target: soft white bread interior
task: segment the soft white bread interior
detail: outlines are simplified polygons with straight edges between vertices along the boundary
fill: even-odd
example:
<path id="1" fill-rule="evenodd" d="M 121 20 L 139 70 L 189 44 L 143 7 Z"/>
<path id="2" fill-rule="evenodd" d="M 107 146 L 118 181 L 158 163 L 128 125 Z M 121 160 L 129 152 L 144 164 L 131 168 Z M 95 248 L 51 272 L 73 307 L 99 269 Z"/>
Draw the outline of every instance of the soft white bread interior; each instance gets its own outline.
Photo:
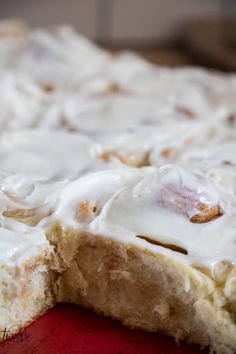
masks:
<path id="1" fill-rule="evenodd" d="M 54 298 L 52 290 L 52 279 L 53 275 L 49 267 L 48 261 L 42 257 L 33 257 L 20 267 L 16 266 L 12 268 L 4 266 L 0 267 L 0 330 L 2 334 L 5 329 L 12 335 L 41 315 L 48 309 L 54 305 Z"/>
<path id="2" fill-rule="evenodd" d="M 56 299 L 59 303 L 64 301 L 92 308 L 99 313 L 119 320 L 124 324 L 132 328 L 141 328 L 145 330 L 162 332 L 174 337 L 177 341 L 184 340 L 206 347 L 219 354 L 236 353 L 236 340 L 235 333 L 236 329 L 235 318 L 232 312 L 228 311 L 228 304 L 221 287 L 218 287 L 211 277 L 203 272 L 175 259 L 162 254 L 154 253 L 127 243 L 118 242 L 104 237 L 88 234 L 80 235 L 64 225 L 57 224 L 54 229 L 49 232 L 48 236 L 52 243 L 57 245 L 58 254 L 57 262 L 61 264 L 61 273 L 58 277 L 56 291 Z"/>
<path id="3" fill-rule="evenodd" d="M 0 229 L 1 238 L 0 243 L 0 333 L 1 331 L 0 341 L 6 339 L 4 333 L 11 336 L 25 326 L 42 314 L 49 308 L 54 305 L 53 283 L 54 273 L 51 269 L 52 254 L 53 250 L 43 233 L 33 231 L 25 232 L 18 229 L 18 233 L 5 229 Z"/>

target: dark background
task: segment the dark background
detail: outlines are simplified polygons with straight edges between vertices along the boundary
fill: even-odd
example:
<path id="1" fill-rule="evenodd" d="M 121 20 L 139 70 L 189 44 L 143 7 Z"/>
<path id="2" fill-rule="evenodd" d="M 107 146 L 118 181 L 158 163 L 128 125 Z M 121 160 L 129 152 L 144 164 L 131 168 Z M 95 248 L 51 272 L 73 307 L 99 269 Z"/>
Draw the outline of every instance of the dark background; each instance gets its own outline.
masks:
<path id="1" fill-rule="evenodd" d="M 0 0 L 0 19 L 21 18 L 26 20 L 33 26 L 37 26 L 61 23 L 68 23 L 73 25 L 83 34 L 113 50 L 129 48 L 136 49 L 149 59 L 160 64 L 176 65 L 195 64 L 207 65 L 227 70 L 236 70 L 236 32 L 234 27 L 236 12 L 236 0 L 39 0 Z"/>

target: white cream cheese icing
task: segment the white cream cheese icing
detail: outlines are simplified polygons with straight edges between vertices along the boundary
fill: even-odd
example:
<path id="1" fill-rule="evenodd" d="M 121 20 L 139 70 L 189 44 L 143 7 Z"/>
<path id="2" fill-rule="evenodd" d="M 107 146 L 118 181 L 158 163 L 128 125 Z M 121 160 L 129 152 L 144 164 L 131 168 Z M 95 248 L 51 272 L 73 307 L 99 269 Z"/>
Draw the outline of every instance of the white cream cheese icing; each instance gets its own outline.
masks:
<path id="1" fill-rule="evenodd" d="M 21 73 L 15 72 L 13 69 L 9 70 L 0 70 L 1 79 L 0 82 L 0 89 L 1 93 L 0 98 L 0 109 L 1 113 L 0 124 L 0 130 L 9 130 L 28 128 L 35 126 L 40 119 L 48 104 L 49 99 L 37 83 L 27 76 Z"/>
<path id="2" fill-rule="evenodd" d="M 58 199 L 58 203 L 54 214 L 47 219 L 45 223 L 44 219 L 41 223 L 41 226 L 46 224 L 50 227 L 53 222 L 63 220 L 69 225 L 78 228 L 83 229 L 83 228 L 87 222 L 86 217 L 84 221 L 76 217 L 76 211 L 82 202 L 87 202 L 92 207 L 97 208 L 94 214 L 94 218 L 99 214 L 104 206 L 113 196 L 117 191 L 126 186 L 134 183 L 140 180 L 145 175 L 146 169 L 123 168 L 121 169 L 107 170 L 89 174 L 68 184 L 63 190 Z"/>
<path id="3" fill-rule="evenodd" d="M 1 89 L 0 106 L 0 128 L 3 132 L 0 136 L 0 202 L 1 226 L 0 239 L 2 243 L 1 262 L 11 260 L 14 264 L 23 254 L 29 257 L 38 241 L 47 242 L 42 232 L 53 226 L 54 221 L 61 220 L 78 230 L 114 238 L 175 257 L 189 263 L 210 267 L 223 259 L 235 263 L 236 208 L 235 113 L 236 76 L 217 73 L 195 68 L 175 69 L 157 67 L 130 53 L 113 56 L 95 46 L 68 27 L 54 27 L 48 30 L 29 31 L 18 23 L 0 25 L 6 33 L 13 27 L 11 35 L 0 36 L 0 51 L 4 60 L 0 60 Z M 4 215 L 4 211 L 35 210 L 36 214 L 44 211 L 44 216 L 35 227 L 30 227 Z M 218 218 L 199 224 L 191 222 L 191 217 L 198 213 L 198 202 L 210 207 L 219 206 L 222 213 Z M 145 153 L 148 157 L 148 163 L 154 166 L 136 169 L 125 166 L 125 159 L 119 159 L 119 154 L 137 157 Z M 182 194 L 180 199 L 174 196 L 171 189 L 165 187 L 173 183 L 180 192 L 187 185 L 192 193 Z M 107 162 L 102 157 L 102 152 L 117 152 Z M 182 248 L 184 253 L 162 246 L 156 242 Z M 164 187 L 165 197 L 159 198 Z M 32 130 L 8 132 L 28 128 Z M 36 66 L 35 58 L 41 58 Z M 175 165 L 162 167 L 170 163 Z M 194 173 L 202 175 L 197 178 Z"/>
<path id="4" fill-rule="evenodd" d="M 96 234 L 107 235 L 111 235 L 116 238 L 120 237 L 127 242 L 136 243 L 136 236 L 144 236 L 151 240 L 178 246 L 187 251 L 188 255 L 181 255 L 174 251 L 172 251 L 173 256 L 179 257 L 193 264 L 201 264 L 209 267 L 216 262 L 222 260 L 227 255 L 226 259 L 234 263 L 235 262 L 236 240 L 236 217 L 226 213 L 214 220 L 201 224 L 192 223 L 189 219 L 192 215 L 198 213 L 191 201 L 198 200 L 212 206 L 216 205 L 220 202 L 217 192 L 209 184 L 205 179 L 196 180 L 187 172 L 177 167 L 164 166 L 159 170 L 149 171 L 142 180 L 118 191 L 109 201 L 104 207 L 99 217 L 92 222 L 91 227 L 92 231 Z M 175 183 L 176 193 L 180 193 L 182 187 L 188 192 L 184 197 L 182 201 L 176 195 L 169 192 L 165 185 L 171 183 Z M 161 203 L 160 196 L 160 189 L 167 195 L 166 203 Z M 160 251 L 160 247 L 146 244 L 142 246 L 153 249 L 158 248 L 158 252 L 166 252 L 164 248 Z M 186 206 L 190 209 L 185 210 Z M 188 201 L 186 205 L 186 198 Z"/>
<path id="5" fill-rule="evenodd" d="M 47 30 L 41 29 L 37 29 L 33 31 L 27 36 L 25 45 L 22 51 L 17 64 L 18 69 L 31 75 L 38 81 L 44 83 L 49 83 L 58 86 L 72 86 L 76 83 L 93 74 L 110 60 L 110 55 L 106 52 L 94 45 L 85 38 L 77 33 L 69 26 L 52 26 Z M 35 61 L 40 59 L 40 65 L 35 65 Z"/>
<path id="6" fill-rule="evenodd" d="M 0 136 L 0 150 L 1 172 L 7 174 L 20 174 L 25 175 L 37 181 L 46 181 L 53 180 L 53 181 L 74 179 L 84 173 L 88 170 L 93 169 L 93 164 L 103 162 L 96 158 L 96 153 L 98 145 L 85 136 L 61 131 L 56 132 L 40 130 L 31 130 L 18 132 L 4 133 Z"/>
<path id="7" fill-rule="evenodd" d="M 51 250 L 49 243 L 46 239 L 44 233 L 41 231 L 27 228 L 24 232 L 20 231 L 18 227 L 13 231 L 6 228 L 0 227 L 0 266 L 18 266 L 22 265 L 26 261 L 27 261 L 32 257 L 37 256 L 43 252 L 50 254 Z"/>

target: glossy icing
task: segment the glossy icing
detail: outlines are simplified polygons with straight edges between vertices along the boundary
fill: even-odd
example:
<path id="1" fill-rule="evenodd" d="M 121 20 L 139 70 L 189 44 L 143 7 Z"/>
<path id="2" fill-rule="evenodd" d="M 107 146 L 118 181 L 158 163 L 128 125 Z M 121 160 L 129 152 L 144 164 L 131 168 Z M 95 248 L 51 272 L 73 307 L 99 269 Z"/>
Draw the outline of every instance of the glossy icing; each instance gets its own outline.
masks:
<path id="1" fill-rule="evenodd" d="M 113 238 L 177 258 L 190 264 L 211 267 L 223 260 L 236 264 L 236 149 L 235 140 L 236 102 L 236 76 L 208 71 L 198 68 L 171 69 L 151 65 L 136 55 L 128 52 L 117 55 L 112 55 L 97 47 L 68 27 L 64 26 L 29 31 L 25 25 L 14 23 L 2 23 L 0 30 L 5 34 L 0 39 L 0 50 L 8 60 L 0 61 L 1 88 L 0 107 L 0 162 L 1 262 L 16 259 L 14 254 L 26 254 L 30 257 L 36 234 L 46 241 L 44 234 L 58 219 L 81 232 Z M 13 215 L 20 210 L 25 215 L 41 215 L 35 226 L 28 226 Z M 13 239 L 19 237 L 26 246 L 23 251 L 17 240 L 13 251 Z M 205 211 L 207 218 L 195 223 L 197 216 L 202 216 Z M 141 166 L 149 164 L 149 167 L 130 167 L 126 164 Z M 35 66 L 35 60 L 40 56 L 40 64 Z M 27 246 L 29 236 L 32 246 Z"/>

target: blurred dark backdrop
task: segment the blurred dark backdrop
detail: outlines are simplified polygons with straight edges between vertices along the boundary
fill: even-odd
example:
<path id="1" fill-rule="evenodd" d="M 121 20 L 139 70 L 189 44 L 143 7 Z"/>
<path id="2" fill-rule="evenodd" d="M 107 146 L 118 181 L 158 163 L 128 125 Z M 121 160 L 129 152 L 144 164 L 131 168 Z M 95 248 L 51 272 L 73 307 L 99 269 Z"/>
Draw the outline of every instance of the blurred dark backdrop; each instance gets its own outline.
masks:
<path id="1" fill-rule="evenodd" d="M 60 23 L 68 23 L 74 25 L 80 32 L 111 49 L 130 48 L 140 51 L 152 61 L 174 65 L 197 63 L 218 67 L 228 70 L 236 70 L 235 42 L 236 34 L 235 28 L 236 0 L 112 0 L 0 0 L 0 19 L 21 18 L 26 20 L 33 26 L 37 26 Z"/>

